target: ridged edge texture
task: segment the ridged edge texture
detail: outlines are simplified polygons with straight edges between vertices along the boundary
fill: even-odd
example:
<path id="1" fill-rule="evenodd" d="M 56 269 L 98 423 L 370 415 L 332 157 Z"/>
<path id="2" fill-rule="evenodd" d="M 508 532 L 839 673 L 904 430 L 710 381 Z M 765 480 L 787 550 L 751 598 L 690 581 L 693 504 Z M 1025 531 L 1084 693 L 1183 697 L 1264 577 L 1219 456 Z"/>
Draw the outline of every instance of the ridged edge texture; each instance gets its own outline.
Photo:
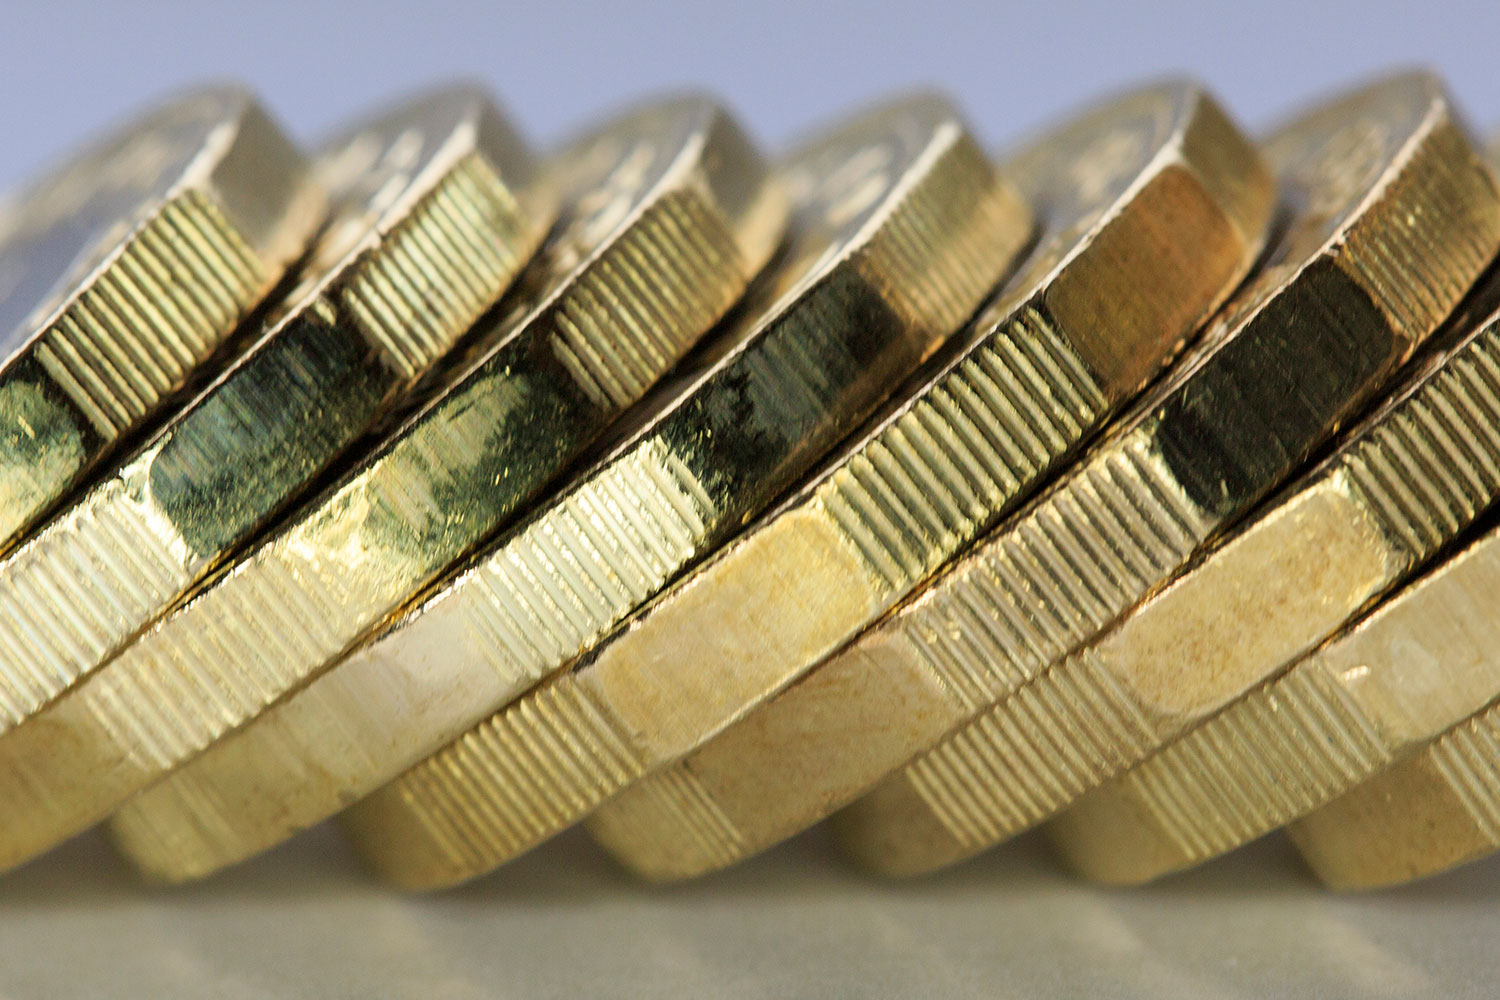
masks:
<path id="1" fill-rule="evenodd" d="M 143 419 L 216 349 L 260 296 L 268 282 L 266 268 L 206 194 L 189 189 L 168 202 L 140 228 L 32 346 L 36 360 L 106 440 L 116 439 Z"/>
<path id="2" fill-rule="evenodd" d="M 1491 843 L 1500 844 L 1500 709 L 1491 709 L 1477 715 L 1438 739 L 1423 750 L 1461 802 L 1483 837 Z"/>
<path id="3" fill-rule="evenodd" d="M 1426 558 L 1455 537 L 1500 493 L 1500 324 L 1494 324 L 1453 354 L 1411 397 L 1398 405 L 1370 433 L 1353 444 L 1340 466 L 1353 494 L 1375 517 L 1387 537 L 1398 540 L 1414 563 Z"/>
<path id="4" fill-rule="evenodd" d="M 461 157 L 445 175 L 355 268 L 336 298 L 393 369 L 406 379 L 415 379 L 448 350 L 500 295 L 540 241 L 542 226 L 519 202 L 491 165 L 477 152 Z"/>
<path id="5" fill-rule="evenodd" d="M 264 708 L 341 652 L 359 633 L 408 598 L 421 581 L 389 581 L 397 589 L 378 596 L 379 609 L 346 600 L 344 581 L 309 571 L 307 559 L 284 558 L 277 548 L 277 535 L 113 661 L 94 679 L 109 690 L 98 692 L 98 724 L 157 768 L 165 770 Z M 734 301 L 751 275 L 719 214 L 701 216 L 711 232 L 686 235 L 682 227 L 698 216 L 681 204 L 699 196 L 686 194 L 657 200 L 533 322 L 541 325 L 554 349 L 561 354 L 576 330 L 607 341 L 594 361 L 616 386 L 646 388 L 645 372 L 657 377 Z M 364 490 L 380 494 L 369 502 L 404 524 L 436 523 L 442 519 L 435 490 L 425 488 L 448 469 L 467 467 L 492 424 L 482 400 L 445 426 L 433 427 L 399 451 L 417 481 L 400 481 L 384 460 L 360 476 Z M 329 513 L 321 507 L 304 511 L 289 530 Z M 584 321 L 587 308 L 607 310 Z"/>
<path id="6" fill-rule="evenodd" d="M 345 829 L 370 862 L 395 881 L 417 884 L 439 884 L 464 878 L 530 846 L 618 788 L 642 776 L 647 768 L 628 734 L 618 727 L 608 709 L 577 683 L 553 683 L 545 686 L 469 733 L 383 791 L 379 809 L 346 813 Z"/>
<path id="7" fill-rule="evenodd" d="M 1359 273 L 1362 286 L 1396 329 L 1419 335 L 1445 316 L 1468 290 L 1474 278 L 1494 256 L 1500 240 L 1500 196 L 1494 175 L 1486 168 L 1463 130 L 1448 117 L 1419 139 L 1416 149 L 1379 196 L 1381 205 L 1350 228 L 1341 257 L 1349 274 Z"/>
<path id="8" fill-rule="evenodd" d="M 567 296 L 556 318 L 555 350 L 571 374 L 598 406 L 618 410 L 637 399 L 692 342 L 736 301 L 751 278 L 752 264 L 746 259 L 721 211 L 699 193 L 681 191 L 667 193 L 649 205 L 613 245 L 608 255 L 595 261 Z"/>
<path id="9" fill-rule="evenodd" d="M 1188 864 L 1220 854 L 1316 807 L 1334 794 L 1379 770 L 1393 759 L 1369 722 L 1345 690 L 1322 671 L 1298 669 L 1240 701 L 1119 778 L 1127 794 L 1149 816 L 1156 831 L 1177 851 L 1179 863 Z"/>
<path id="10" fill-rule="evenodd" d="M 6 586 L 0 600 L 0 726 L 17 726 L 146 624 L 191 582 L 199 559 L 187 551 L 173 524 L 155 514 L 144 481 L 114 480 L 90 494 L 0 566 Z M 540 238 L 540 224 L 527 218 L 502 181 L 477 153 L 461 159 L 384 239 L 357 262 L 335 291 L 361 331 L 403 377 L 413 378 L 443 354 L 499 296 Z M 211 302 L 217 312 L 198 315 L 227 321 L 234 301 L 231 288 L 220 287 Z M 242 290 L 253 277 L 247 262 L 242 269 Z M 188 224 L 165 212 L 179 232 Z M 330 312 L 321 298 L 308 308 Z M 142 233 L 147 249 L 161 241 Z M 167 266 L 158 253 L 153 267 Z M 202 201 L 202 196 L 190 191 L 185 197 Z"/>
<path id="11" fill-rule="evenodd" d="M 86 665 L 100 662 L 186 584 L 183 565 L 190 559 L 173 525 L 157 515 L 127 480 L 112 479 L 93 491 L 0 565 L 4 587 L 0 589 L 0 731 L 19 724 L 75 681 Z"/>
<path id="12" fill-rule="evenodd" d="M 945 586 L 915 613 L 891 620 L 914 654 L 953 691 L 975 706 L 990 704 L 997 692 L 1016 691 L 1004 711 L 990 710 L 908 766 L 903 774 L 940 820 L 965 844 L 983 844 L 1032 821 L 1073 784 L 1099 750 L 1077 729 L 1080 713 L 1095 716 L 1105 724 L 1097 739 L 1132 738 L 1143 724 L 1102 671 L 1037 676 L 1059 657 L 1117 617 L 1199 545 L 1213 527 L 1212 518 L 1189 502 L 1148 447 L 1149 434 L 1138 431 L 1085 466 L 985 549 L 985 555 L 966 567 L 959 585 Z"/>
<path id="13" fill-rule="evenodd" d="M 909 520 L 901 525 L 907 534 L 887 547 L 879 571 L 897 576 L 906 569 L 924 575 L 997 513 L 998 504 L 1058 457 L 1106 407 L 1104 395 L 1076 356 L 1037 311 L 1030 309 L 942 380 L 942 388 L 924 398 L 835 475 L 865 483 L 884 482 L 877 467 L 898 483 L 897 496 L 917 496 L 928 486 L 927 528 Z M 383 825 L 426 829 L 428 845 L 447 862 L 432 863 L 474 873 L 501 861 L 585 813 L 644 772 L 620 771 L 581 735 L 560 730 L 549 715 L 531 709 L 533 699 L 557 699 L 559 689 L 583 688 L 564 676 L 492 717 L 347 815 L 346 827 L 383 869 L 401 882 L 400 860 L 385 853 Z M 955 327 L 972 312 L 991 283 L 985 258 L 1004 231 L 1004 201 L 998 196 L 981 199 L 987 219 L 955 218 L 953 185 L 993 188 L 992 168 L 968 142 L 943 160 L 952 179 L 931 177 L 916 187 L 854 259 L 853 266 L 915 323 L 925 328 Z M 526 813 L 552 802 L 546 787 L 554 773 L 588 774 L 590 778 L 573 782 L 572 809 Z M 530 748 L 526 763 L 503 773 L 481 762 L 501 760 L 519 740 Z M 857 506 L 864 494 L 847 508 L 856 524 L 876 508 Z M 924 537 L 938 540 L 938 550 L 910 556 Z M 1048 414 L 1053 422 L 1027 419 L 1027 413 Z M 849 467 L 860 463 L 871 471 L 850 473 Z M 962 238 L 943 238 L 956 227 Z"/>
<path id="14" fill-rule="evenodd" d="M 816 492 L 815 502 L 828 512 L 871 571 L 893 596 L 907 592 L 989 523 L 1009 500 L 1058 460 L 1108 408 L 1105 393 L 1042 311 L 1028 306 L 1021 309 L 979 347 L 845 462 Z"/>

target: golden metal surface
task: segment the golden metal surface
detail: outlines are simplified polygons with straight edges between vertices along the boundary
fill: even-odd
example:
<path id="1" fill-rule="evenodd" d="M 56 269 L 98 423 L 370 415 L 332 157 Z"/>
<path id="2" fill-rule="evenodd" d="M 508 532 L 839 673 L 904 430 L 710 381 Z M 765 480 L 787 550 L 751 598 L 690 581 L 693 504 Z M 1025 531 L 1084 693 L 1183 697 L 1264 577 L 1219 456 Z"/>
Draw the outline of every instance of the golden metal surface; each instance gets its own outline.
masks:
<path id="1" fill-rule="evenodd" d="M 1068 272 L 1057 273 L 1049 305 L 1058 310 L 1077 269 L 1106 257 L 1115 273 L 1106 315 L 1137 317 L 1137 333 L 1120 336 L 1118 351 L 1138 353 L 1140 363 L 1160 365 L 1166 358 L 1159 346 L 1182 340 L 1238 284 L 1260 246 L 1260 229 L 1243 228 L 1237 254 L 1224 241 L 1226 219 L 1259 219 L 1264 223 L 1269 210 L 1269 178 L 1256 152 L 1203 92 L 1183 84 L 1107 105 L 1039 139 L 1019 160 L 1015 173 L 1053 227 L 1053 246 L 1066 253 L 1074 241 L 1084 241 Z M 589 823 L 598 838 L 630 868 L 651 878 L 681 878 L 703 873 L 771 845 L 828 815 L 941 734 L 920 738 L 928 715 L 913 708 L 910 686 L 868 668 L 857 641 L 679 762 L 643 779 L 600 808 Z M 713 821 L 688 822 L 673 789 L 690 788 L 696 813 Z M 1049 421 L 1056 401 L 1037 397 L 1041 412 L 1017 411 L 1026 424 Z M 1060 444 L 1069 448 L 1099 425 L 1097 420 L 1080 420 Z M 1014 504 L 1036 480 L 1017 476 L 1008 498 Z M 914 736 L 918 744 L 894 759 L 881 751 Z M 1100 184 L 1097 175 L 1105 169 L 1115 172 L 1111 183 Z M 1132 274 L 1122 273 L 1117 259 L 1129 259 Z M 1131 381 L 1111 393 L 1122 399 Z"/>
<path id="2" fill-rule="evenodd" d="M 551 220 L 551 199 L 535 179 L 532 158 L 482 95 L 462 88 L 419 98 L 359 125 L 326 145 L 316 162 L 334 206 L 295 289 L 273 311 L 258 339 L 233 365 L 140 447 L 0 563 L 0 740 L 104 662 L 254 533 L 376 422 L 499 296 L 540 242 Z"/>
<path id="3" fill-rule="evenodd" d="M 1272 256 L 1207 335 L 1206 345 L 1051 492 L 871 636 L 861 651 L 883 683 L 933 692 L 908 709 L 949 734 L 840 815 L 836 828 L 849 851 L 864 865 L 894 875 L 926 871 L 960 860 L 1046 819 L 1107 773 L 1109 765 L 1150 739 L 1153 715 L 1192 691 L 1175 683 L 1155 690 L 1149 670 L 1133 689 L 1128 666 L 1076 650 L 1176 574 L 1199 547 L 1249 511 L 1383 384 L 1396 366 L 1453 309 L 1500 244 L 1500 193 L 1434 79 L 1415 75 L 1394 78 L 1330 102 L 1275 133 L 1265 147 L 1296 210 Z"/>
<path id="4" fill-rule="evenodd" d="M 1500 620 L 1493 612 L 1494 593 L 1500 592 L 1500 534 L 1490 532 L 1377 607 L 1372 613 L 1266 684 L 1132 770 L 1081 800 L 1056 833 L 1069 861 L 1088 876 L 1117 883 L 1137 883 L 1207 860 L 1310 812 L 1427 744 L 1500 696 Z"/>
<path id="5" fill-rule="evenodd" d="M 1500 708 L 1491 707 L 1470 717 L 1397 764 L 1358 785 L 1288 826 L 1288 833 L 1315 873 L 1329 886 L 1345 890 L 1380 888 L 1430 876 L 1491 854 L 1500 848 Z"/>
<path id="6" fill-rule="evenodd" d="M 11 546 L 121 441 L 144 425 L 206 363 L 301 254 L 323 216 L 325 200 L 304 159 L 248 94 L 233 87 L 198 91 L 166 104 L 0 201 L 0 552 Z"/>
<path id="7" fill-rule="evenodd" d="M 567 219 L 520 281 L 523 294 L 485 327 L 481 343 L 435 397 L 249 551 L 116 656 L 0 740 L 0 794 L 9 804 L 0 825 L 0 863 L 12 865 L 93 822 L 309 677 L 500 524 L 633 401 L 729 308 L 776 246 L 783 216 L 780 192 L 740 131 L 712 103 L 690 98 L 639 109 L 563 152 L 556 163 Z M 388 359 L 420 357 L 427 331 L 417 320 L 437 314 L 442 284 L 434 281 L 426 293 L 404 302 L 367 287 L 351 311 L 386 323 Z M 448 260 L 441 274 L 456 278 L 460 268 Z"/>
<path id="8" fill-rule="evenodd" d="M 572 660 L 793 483 L 967 318 L 1031 238 L 1031 213 L 961 127 L 954 109 L 938 99 L 919 99 L 881 108 L 790 160 L 782 171 L 798 195 L 787 262 L 754 288 L 733 325 L 639 407 L 603 458 L 403 615 L 303 688 L 130 802 L 111 822 L 116 841 L 136 863 L 159 878 L 199 876 L 276 843 L 389 781 Z"/>
<path id="9" fill-rule="evenodd" d="M 1500 714 L 1491 708 L 1469 718 L 1411 756 L 1289 825 L 1288 833 L 1315 873 L 1328 885 L 1342 889 L 1371 889 L 1427 877 L 1500 850 Z M 1485 411 L 1464 421 L 1468 434 L 1480 439 L 1500 421 L 1496 367 L 1474 361 L 1474 398 L 1486 400 Z M 1492 164 L 1500 160 L 1500 136 L 1492 136 L 1487 151 Z M 1469 470 L 1472 459 L 1465 452 L 1458 465 L 1471 477 L 1483 474 Z M 1469 351 L 1487 350 L 1477 343 Z M 1477 340 L 1495 336 L 1489 330 Z M 1478 387 L 1482 377 L 1486 393 Z"/>
<path id="10" fill-rule="evenodd" d="M 386 876 L 409 886 L 443 885 L 482 872 L 585 815 L 632 782 L 690 752 L 796 677 L 892 605 L 1000 515 L 1161 366 L 1249 268 L 1270 215 L 1270 179 L 1218 111 L 1189 86 L 1135 93 L 1048 139 L 1012 165 L 1046 212 L 1044 236 L 1025 267 L 955 343 L 905 387 L 883 414 L 836 454 L 794 495 L 693 571 L 562 675 L 528 695 L 344 815 L 357 845 Z M 703 821 L 689 789 L 667 788 L 684 824 Z"/>
<path id="11" fill-rule="evenodd" d="M 1138 610 L 1090 652 L 1138 708 L 1151 727 L 1132 742 L 1111 747 L 1106 755 L 1115 773 L 1137 762 L 1284 670 L 1458 536 L 1500 494 L 1500 317 L 1469 309 L 1447 339 L 1449 344 L 1417 369 L 1406 390 L 1366 421 L 1339 452 L 1235 537 Z M 1113 829 L 1089 830 L 1089 805 L 1059 819 L 1057 833 L 1069 856 L 1112 839 Z M 1496 288 L 1483 298 L 1493 305 Z"/>

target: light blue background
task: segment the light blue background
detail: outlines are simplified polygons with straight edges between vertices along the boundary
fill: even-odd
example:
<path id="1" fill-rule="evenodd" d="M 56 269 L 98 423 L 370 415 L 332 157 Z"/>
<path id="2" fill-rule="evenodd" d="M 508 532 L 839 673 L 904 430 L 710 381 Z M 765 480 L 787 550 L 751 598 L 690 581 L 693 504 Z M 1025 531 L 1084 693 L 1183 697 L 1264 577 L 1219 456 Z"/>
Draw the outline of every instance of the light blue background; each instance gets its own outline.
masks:
<path id="1" fill-rule="evenodd" d="M 1071 0 L 1046 4 L 841 2 L 609 3 L 428 0 L 410 5 L 381 0 L 344 4 L 259 0 L 223 4 L 163 2 L 118 5 L 61 0 L 0 8 L 0 183 L 17 180 L 91 132 L 170 89 L 204 78 L 232 76 L 252 83 L 299 136 L 311 138 L 372 101 L 457 73 L 487 79 L 530 136 L 544 141 L 643 91 L 694 84 L 708 87 L 732 103 L 755 133 L 773 144 L 810 124 L 893 88 L 920 83 L 941 86 L 957 97 L 988 142 L 1003 142 L 1105 89 L 1168 72 L 1191 72 L 1207 82 L 1249 125 L 1263 125 L 1303 99 L 1393 65 L 1424 64 L 1444 72 L 1478 127 L 1500 126 L 1500 3 L 1438 4 L 1396 0 L 1335 3 L 1167 1 L 1148 4 Z"/>

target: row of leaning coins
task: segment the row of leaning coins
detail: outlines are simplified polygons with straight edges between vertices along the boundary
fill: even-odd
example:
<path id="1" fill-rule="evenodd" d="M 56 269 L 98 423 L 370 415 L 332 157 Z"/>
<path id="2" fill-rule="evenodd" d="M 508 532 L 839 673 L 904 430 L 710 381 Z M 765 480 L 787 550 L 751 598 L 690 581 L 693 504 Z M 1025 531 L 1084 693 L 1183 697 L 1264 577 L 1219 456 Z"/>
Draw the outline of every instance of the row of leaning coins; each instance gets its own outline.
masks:
<path id="1" fill-rule="evenodd" d="M 1500 846 L 1500 742 L 1483 513 L 1500 486 L 1499 284 L 1482 278 L 1500 243 L 1500 184 L 1436 79 L 1407 73 L 1337 96 L 1254 142 L 1194 83 L 1157 84 L 1100 103 L 991 163 L 943 97 L 899 97 L 835 125 L 768 162 L 722 106 L 692 95 L 641 104 L 536 158 L 481 92 L 435 91 L 357 124 L 304 161 L 243 92 L 207 91 L 168 105 L 0 206 L 0 462 L 0 627 L 0 866 L 14 866 L 107 817 L 116 844 L 148 874 L 173 881 L 209 875 L 335 814 L 370 865 L 404 887 L 437 888 L 480 875 L 580 820 L 631 870 L 663 880 L 728 866 L 825 818 L 857 862 L 890 874 L 947 866 L 1045 820 L 1072 866 L 1105 881 L 1141 881 L 1206 859 L 1287 823 L 1315 869 L 1334 885 L 1379 884 L 1433 871 Z"/>

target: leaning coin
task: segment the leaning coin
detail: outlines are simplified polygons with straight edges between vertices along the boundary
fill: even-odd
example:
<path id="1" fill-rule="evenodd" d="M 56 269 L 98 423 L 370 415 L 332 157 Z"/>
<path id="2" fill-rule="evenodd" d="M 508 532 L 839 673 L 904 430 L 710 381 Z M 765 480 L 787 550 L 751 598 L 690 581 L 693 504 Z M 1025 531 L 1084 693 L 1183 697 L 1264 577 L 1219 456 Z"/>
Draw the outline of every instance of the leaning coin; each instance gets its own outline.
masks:
<path id="1" fill-rule="evenodd" d="M 316 162 L 333 200 L 333 213 L 310 254 L 303 278 L 271 316 L 258 341 L 142 446 L 0 562 L 0 740 L 104 662 L 274 515 L 376 421 L 498 297 L 540 241 L 552 217 L 527 152 L 481 94 L 452 89 L 420 98 L 360 125 L 328 144 Z"/>
<path id="2" fill-rule="evenodd" d="M 1055 136 L 1013 164 L 1045 212 L 1042 240 L 1023 269 L 948 351 L 906 385 L 881 416 L 844 446 L 797 492 L 686 577 L 565 674 L 512 706 L 347 814 L 357 842 L 383 872 L 408 885 L 433 885 L 482 871 L 589 812 L 632 782 L 677 760 L 784 686 L 888 608 L 1012 504 L 1172 355 L 1250 266 L 1271 210 L 1270 179 L 1224 119 L 1190 87 L 1170 87 L 1131 95 Z M 1192 141 L 1214 150 L 1199 160 L 1180 158 L 1171 136 L 1196 115 Z M 549 720 L 561 716 L 588 721 L 537 742 Z M 1171 204 L 1172 227 L 1151 209 Z M 700 819 L 684 798 L 682 821 Z"/>
<path id="3" fill-rule="evenodd" d="M 1500 714 L 1491 708 L 1471 716 L 1409 758 L 1289 825 L 1288 833 L 1314 872 L 1329 886 L 1341 889 L 1371 889 L 1428 877 L 1500 850 L 1500 745 Z M 1476 405 L 1484 405 L 1484 415 L 1466 421 L 1464 428 L 1481 449 L 1489 442 L 1490 429 L 1500 424 L 1500 348 L 1491 348 L 1481 360 L 1478 343 L 1500 335 L 1487 329 L 1476 335 L 1475 359 L 1466 367 Z M 1500 136 L 1492 134 L 1487 151 L 1492 165 L 1500 161 Z M 1416 461 L 1444 454 L 1428 448 L 1406 449 Z M 1484 475 L 1475 469 L 1466 474 L 1477 481 Z"/>
<path id="4" fill-rule="evenodd" d="M 641 407 L 606 455 L 409 612 L 361 644 L 344 661 L 129 804 L 111 822 L 117 841 L 144 869 L 177 880 L 235 861 L 327 816 L 397 776 L 578 656 L 771 501 L 840 439 L 973 312 L 1031 237 L 1030 212 L 962 128 L 954 110 L 940 99 L 918 98 L 881 107 L 791 158 L 782 171 L 798 196 L 788 260 L 755 289 L 733 326 Z"/>
<path id="5" fill-rule="evenodd" d="M 0 793 L 9 803 L 0 827 L 0 863 L 13 864 L 96 820 L 307 679 L 501 523 L 632 402 L 729 308 L 776 246 L 782 213 L 780 195 L 745 139 L 717 108 L 701 100 L 685 99 L 638 110 L 560 155 L 568 218 L 521 280 L 524 295 L 482 332 L 481 343 L 435 397 L 193 596 L 63 696 L 0 739 Z M 416 315 L 428 312 L 421 300 L 404 304 Z"/>
<path id="6" fill-rule="evenodd" d="M 1080 800 L 1056 833 L 1069 861 L 1087 876 L 1115 883 L 1138 883 L 1207 860 L 1313 811 L 1412 754 L 1500 698 L 1500 615 L 1496 615 L 1496 594 L 1500 592 L 1500 533 L 1490 531 L 1383 603 L 1281 675 L 1115 780 Z"/>
<path id="7" fill-rule="evenodd" d="M 1233 219 L 1266 218 L 1270 183 L 1256 151 L 1201 89 L 1181 85 L 1147 91 L 1106 105 L 1044 137 L 1011 162 L 1011 170 L 1054 228 L 1047 238 L 1073 257 L 1067 268 L 1052 275 L 1046 305 L 1065 315 L 1079 287 L 1098 297 L 1091 327 L 1070 326 L 1134 354 L 1140 363 L 1160 365 L 1166 357 L 1147 348 L 1183 340 L 1236 285 L 1259 249 L 1259 229 L 1231 227 Z M 917 664 L 912 681 L 863 660 L 866 642 L 856 640 L 683 760 L 636 783 L 592 816 L 590 829 L 625 865 L 650 878 L 681 878 L 703 873 L 771 845 L 825 817 L 943 734 L 926 730 L 927 715 L 907 702 L 923 676 Z M 1046 421 L 1057 405 L 1053 397 L 1038 396 L 1039 412 L 1018 411 L 1024 421 Z M 1104 410 L 1094 420 L 1078 422 L 1068 445 L 1098 426 Z M 1124 315 L 1136 318 L 1128 335 L 1107 324 Z M 1018 481 L 1012 502 L 1034 479 Z M 1238 245 L 1223 243 L 1235 231 L 1242 236 Z"/>
<path id="8" fill-rule="evenodd" d="M 1433 875 L 1500 851 L 1500 708 L 1492 706 L 1452 728 L 1409 757 L 1288 826 L 1289 835 L 1318 877 L 1331 887 L 1342 889 L 1377 889 Z M 1483 652 L 1492 660 L 1500 648 L 1492 644 Z M 1500 671 L 1493 663 L 1485 668 L 1492 675 Z M 1484 612 L 1494 618 L 1493 605 Z M 1494 390 L 1500 397 L 1499 379 Z"/>
<path id="9" fill-rule="evenodd" d="M 1473 304 L 1412 375 L 1404 389 L 1353 432 L 1342 447 L 1237 534 L 1132 613 L 1112 633 L 1083 652 L 1112 683 L 1122 702 L 1136 707 L 1127 737 L 1100 746 L 1080 785 L 1093 786 L 1144 759 L 1284 670 L 1386 593 L 1465 530 L 1500 494 L 1500 414 L 1495 393 L 1500 366 L 1500 316 L 1484 316 L 1500 291 L 1490 279 L 1485 305 Z M 1060 818 L 1054 830 L 1070 855 L 1109 849 L 1114 830 L 1090 830 L 1085 806 Z"/>
<path id="10" fill-rule="evenodd" d="M 163 106 L 0 202 L 0 552 L 73 489 L 112 447 L 143 425 L 214 353 L 298 258 L 324 215 L 324 198 L 301 156 L 247 93 L 234 87 L 198 91 Z"/>
<path id="11" fill-rule="evenodd" d="M 887 624 L 863 648 L 884 683 L 914 685 L 935 721 L 931 733 L 950 733 L 841 814 L 837 830 L 852 853 L 867 866 L 896 875 L 930 870 L 974 854 L 1051 816 L 1102 777 L 1146 727 L 1143 705 L 1094 656 L 1068 656 L 1175 575 L 1199 547 L 1244 515 L 1379 389 L 1416 343 L 1427 337 L 1459 302 L 1500 243 L 1500 194 L 1434 79 L 1400 76 L 1335 100 L 1278 131 L 1265 145 L 1296 211 L 1268 262 L 1215 326 L 1203 352 L 1143 403 L 1138 412 L 1039 503 Z"/>

